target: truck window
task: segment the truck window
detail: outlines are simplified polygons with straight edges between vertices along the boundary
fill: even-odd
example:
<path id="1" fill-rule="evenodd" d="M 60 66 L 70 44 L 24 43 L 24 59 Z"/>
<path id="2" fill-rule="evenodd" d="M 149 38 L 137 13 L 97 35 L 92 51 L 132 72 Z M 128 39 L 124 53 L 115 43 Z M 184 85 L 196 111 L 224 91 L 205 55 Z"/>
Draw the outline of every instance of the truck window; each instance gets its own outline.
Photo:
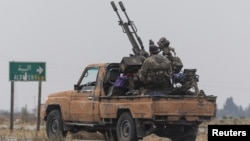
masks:
<path id="1" fill-rule="evenodd" d="M 83 88 L 80 90 L 93 90 L 95 88 L 98 72 L 98 68 L 88 68 L 88 69 L 83 76 L 82 80 L 80 84 L 80 86 Z"/>

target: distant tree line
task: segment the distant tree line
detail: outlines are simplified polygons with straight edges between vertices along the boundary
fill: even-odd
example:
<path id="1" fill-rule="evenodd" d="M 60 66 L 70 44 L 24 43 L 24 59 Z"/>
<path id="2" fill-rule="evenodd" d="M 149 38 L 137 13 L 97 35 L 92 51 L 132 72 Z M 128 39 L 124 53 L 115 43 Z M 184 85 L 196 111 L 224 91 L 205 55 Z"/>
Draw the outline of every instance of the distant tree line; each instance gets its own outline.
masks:
<path id="1" fill-rule="evenodd" d="M 232 97 L 228 97 L 230 98 L 227 98 L 225 103 L 222 109 L 217 109 L 217 113 L 216 117 L 221 118 L 238 118 L 236 117 L 243 118 L 249 118 L 250 116 L 250 103 L 249 106 L 247 108 L 243 109 L 242 106 L 239 106 L 235 104 Z"/>

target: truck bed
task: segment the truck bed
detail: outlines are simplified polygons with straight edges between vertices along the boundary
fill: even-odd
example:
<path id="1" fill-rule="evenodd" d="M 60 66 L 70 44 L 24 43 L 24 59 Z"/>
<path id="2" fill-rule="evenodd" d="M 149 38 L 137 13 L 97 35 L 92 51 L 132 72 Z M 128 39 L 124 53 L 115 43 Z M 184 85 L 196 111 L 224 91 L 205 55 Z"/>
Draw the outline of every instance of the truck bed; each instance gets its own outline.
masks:
<path id="1" fill-rule="evenodd" d="M 153 96 L 146 95 L 142 96 L 117 96 L 105 97 L 107 96 L 100 97 L 100 118 L 116 118 L 118 110 L 129 110 L 134 118 L 152 119 L 156 121 L 161 121 L 163 120 L 171 122 L 182 120 L 191 121 L 208 121 L 215 116 L 216 108 L 216 96 L 207 96 L 185 95 L 167 95 Z"/>

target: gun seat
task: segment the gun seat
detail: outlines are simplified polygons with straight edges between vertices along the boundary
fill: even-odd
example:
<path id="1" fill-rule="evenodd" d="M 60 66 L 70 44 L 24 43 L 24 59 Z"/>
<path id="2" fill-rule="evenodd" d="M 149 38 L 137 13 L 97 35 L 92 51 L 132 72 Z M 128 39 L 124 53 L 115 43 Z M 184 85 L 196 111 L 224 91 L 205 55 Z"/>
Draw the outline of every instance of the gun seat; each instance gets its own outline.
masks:
<path id="1" fill-rule="evenodd" d="M 107 96 L 110 96 L 112 93 L 113 86 L 116 80 L 120 75 L 120 72 L 118 68 L 111 68 L 110 70 L 109 68 L 107 75 L 105 84 L 106 86 L 105 92 Z"/>

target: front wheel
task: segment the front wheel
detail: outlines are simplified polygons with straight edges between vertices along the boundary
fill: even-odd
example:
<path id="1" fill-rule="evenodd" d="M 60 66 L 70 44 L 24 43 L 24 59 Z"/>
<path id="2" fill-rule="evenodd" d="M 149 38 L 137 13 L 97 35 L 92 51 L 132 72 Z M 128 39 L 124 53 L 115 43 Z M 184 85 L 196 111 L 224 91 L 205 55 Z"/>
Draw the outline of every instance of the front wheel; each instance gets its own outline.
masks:
<path id="1" fill-rule="evenodd" d="M 63 124 L 61 114 L 59 110 L 54 110 L 50 112 L 47 118 L 46 125 L 46 129 L 47 137 L 51 140 L 62 140 L 65 136 L 66 138 L 67 132 L 68 131 L 64 131 L 63 128 Z"/>
<path id="2" fill-rule="evenodd" d="M 135 122 L 130 113 L 129 112 L 125 112 L 121 114 L 117 123 L 117 134 L 118 140 L 125 141 L 137 141 L 138 139 L 137 140 L 136 129 Z"/>

